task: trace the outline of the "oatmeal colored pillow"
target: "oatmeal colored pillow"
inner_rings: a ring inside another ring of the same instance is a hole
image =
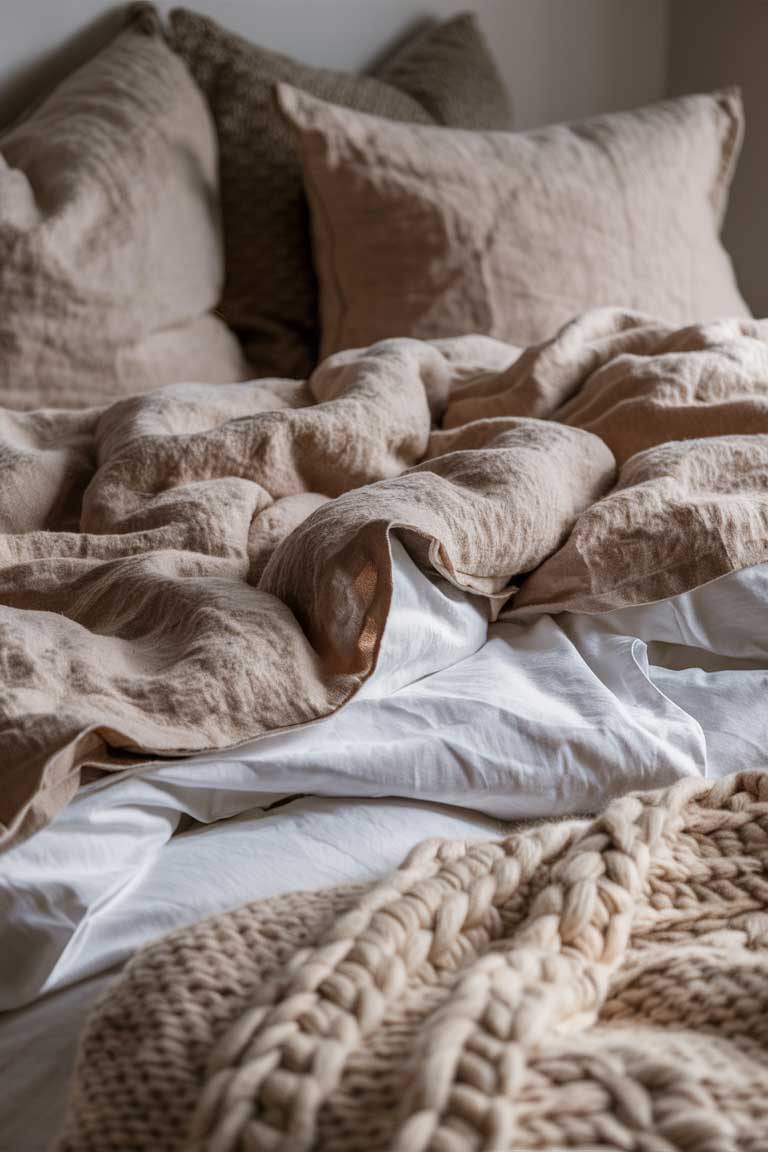
[[[524,346],[550,337],[576,313],[599,306],[619,306],[642,311],[676,324],[750,314],[737,288],[731,263],[718,237],[742,134],[742,106],[737,90],[681,98],[634,111],[523,133],[476,133],[393,123],[324,103],[282,84],[277,99],[297,134],[311,206],[315,256],[321,290],[322,356],[397,335],[428,339],[476,332]]]
[[[420,34],[381,66],[375,75],[356,75],[317,69],[251,43],[221,28],[213,20],[180,8],[170,14],[171,40],[207,97],[216,122],[220,146],[221,191],[226,249],[226,281],[220,306],[222,314],[241,337],[255,373],[262,375],[306,376],[316,362],[319,337],[318,302],[301,168],[293,136],[274,103],[274,85],[281,80],[337,104],[401,121],[447,124],[468,128],[510,128],[509,98],[473,16],[462,15]]]
[[[217,201],[216,141],[207,106],[184,66],[165,44],[154,11],[143,7],[133,13],[127,27],[106,49],[70,77],[0,140],[0,405],[19,408],[88,406],[179,380],[233,381],[247,373],[238,343],[213,312],[223,277],[222,241]]]

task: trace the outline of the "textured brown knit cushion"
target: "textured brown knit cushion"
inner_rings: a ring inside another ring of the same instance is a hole
[[[0,138],[0,405],[16,408],[88,406],[181,380],[219,382],[241,380],[247,371],[238,343],[221,319],[212,314],[223,281],[223,250],[218,201],[215,133],[207,105],[181,61],[167,47],[156,14],[145,4],[132,12],[127,29]]]
[[[171,935],[135,959],[85,1030],[61,1152],[486,1152],[576,1149],[599,1152],[765,1152],[768,1137],[768,773],[754,772],[714,781],[687,778],[669,789],[616,800],[598,820],[543,824],[496,842],[431,841],[416,847],[400,870],[372,889],[296,894],[249,906]]]
[[[319,333],[318,306],[301,169],[292,133],[277,110],[273,93],[275,82],[285,81],[329,101],[397,120],[502,129],[511,126],[508,97],[473,16],[460,16],[419,36],[384,64],[376,76],[362,76],[313,68],[249,42],[226,31],[207,18],[180,8],[170,14],[171,39],[210,102],[219,135],[222,203],[226,246],[226,281],[220,311],[243,340],[254,370],[261,375],[305,376],[315,364]]]
[[[742,106],[737,91],[688,97],[629,112],[523,133],[474,133],[398,123],[336,107],[281,84],[279,99],[297,134],[310,201],[322,313],[322,356],[396,335],[427,339],[477,332],[524,346],[548,338],[580,311],[603,306],[635,309],[675,325],[750,314],[737,289],[730,261],[718,238],[742,131]]]

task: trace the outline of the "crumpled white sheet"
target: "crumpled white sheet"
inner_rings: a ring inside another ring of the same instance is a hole
[[[259,857],[230,874],[227,860],[207,856],[218,835],[215,825],[196,840],[199,876],[174,886],[169,867],[183,813],[207,824],[267,806],[285,794],[367,797],[395,796],[458,805],[504,819],[583,813],[600,809],[610,797],[631,789],[664,786],[684,775],[724,774],[737,768],[763,767],[763,750],[768,744],[768,565],[733,574],[670,601],[596,616],[511,616],[488,627],[484,606],[443,583],[428,580],[395,541],[395,601],[376,673],[357,698],[334,716],[298,731],[267,738],[214,757],[201,756],[84,789],[48,829],[0,859],[0,1006],[12,1008],[124,959],[134,948],[178,924],[262,895],[254,880],[265,866]],[[286,841],[276,872],[293,888],[296,845]],[[137,908],[132,894],[155,877],[157,897]],[[412,826],[413,842],[428,834]],[[349,878],[340,867],[337,882]]]

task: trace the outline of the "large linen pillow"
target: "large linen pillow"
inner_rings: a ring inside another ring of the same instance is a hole
[[[509,98],[473,16],[462,15],[416,36],[372,75],[363,76],[312,68],[229,33],[205,17],[180,8],[170,14],[171,40],[207,97],[216,122],[220,145],[221,190],[226,250],[226,281],[220,305],[222,314],[241,337],[255,373],[262,375],[306,376],[316,362],[319,333],[317,286],[313,270],[307,207],[293,134],[280,116],[274,100],[274,83],[284,81],[338,104],[402,121],[447,124],[468,128],[510,128]]]
[[[316,263],[321,287],[322,355],[394,336],[433,338],[477,332],[524,346],[550,337],[576,313],[599,306],[621,306],[646,312],[676,324],[750,314],[737,289],[731,263],[718,238],[742,133],[742,106],[737,90],[687,97],[638,110],[525,133],[475,133],[393,123],[333,106],[282,84],[278,102],[296,130],[311,208]]]
[[[221,320],[212,314],[223,278],[223,255],[217,197],[216,141],[208,109],[184,65],[165,44],[155,12],[145,7],[134,11],[125,30],[101,53],[75,73],[0,140],[0,405],[17,408],[90,405],[180,380],[230,381],[244,378],[247,370],[238,344]]]

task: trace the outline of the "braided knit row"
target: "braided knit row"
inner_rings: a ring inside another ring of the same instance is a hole
[[[658,861],[684,827],[691,800],[709,789],[702,781],[683,781],[661,796],[624,798],[582,835],[572,826],[554,824],[498,845],[422,845],[388,883],[376,888],[335,926],[321,947],[296,954],[284,983],[264,988],[257,1004],[224,1037],[213,1054],[208,1082],[194,1120],[191,1142],[214,1152],[230,1152],[246,1134],[249,1146],[299,1152],[313,1145],[318,1110],[339,1083],[348,1056],[381,1021],[389,1004],[401,995],[409,975],[425,964],[461,964],[462,944],[480,952],[480,936],[499,936],[498,910],[542,865],[553,861],[550,881],[533,903],[528,920],[507,949],[489,952],[473,965],[446,1006],[427,1024],[416,1061],[414,1084],[397,1144],[398,1152],[419,1152],[451,1146],[448,1136],[466,1126],[466,1109],[485,1134],[488,1150],[512,1146],[517,1101],[530,1047],[570,1019],[592,1021],[603,1004],[612,972],[622,959],[651,862]],[[471,1086],[479,1058],[491,1069],[479,1092]]]
[[[461,962],[462,941],[474,949],[500,932],[498,910],[542,863],[559,854],[575,834],[567,824],[552,824],[521,843],[518,851],[509,851],[509,845],[430,841],[420,844],[387,883],[373,889],[355,908],[339,920],[320,947],[296,953],[284,981],[264,987],[256,1003],[223,1038],[212,1054],[208,1082],[199,1104],[191,1131],[192,1145],[218,1152],[231,1152],[247,1127],[249,1139],[258,1146],[296,1152],[311,1146],[318,1107],[337,1085],[348,1054],[380,1023],[389,1004],[401,995],[409,974],[428,962],[436,966],[452,966]],[[259,1098],[278,1116],[274,1122],[259,1115]]]

